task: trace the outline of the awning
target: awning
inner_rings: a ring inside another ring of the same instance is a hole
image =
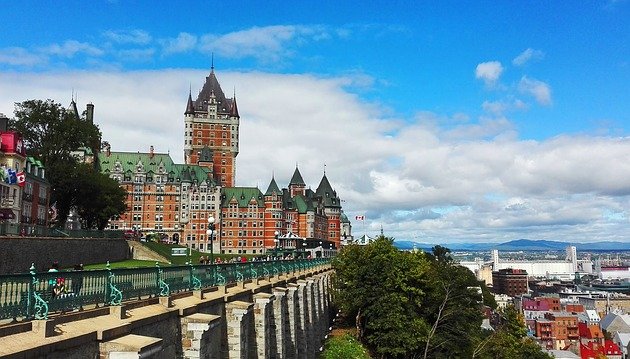
[[[0,208],[0,220],[13,219],[15,218],[15,214],[12,209],[8,208]]]

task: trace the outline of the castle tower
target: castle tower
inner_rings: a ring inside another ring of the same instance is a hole
[[[328,221],[327,225],[328,231],[326,238],[328,240],[334,242],[336,248],[339,248],[341,241],[341,201],[337,195],[336,191],[334,191],[325,173],[324,174],[316,190],[316,195],[321,198],[324,206],[324,210]]]
[[[239,127],[240,121],[235,94],[233,98],[226,98],[216,77],[212,66],[211,71],[195,101],[193,101],[191,92],[189,95],[185,112],[184,155],[185,163],[204,166],[210,169],[216,183],[222,187],[233,187],[235,183],[236,169],[236,158],[239,152]]]

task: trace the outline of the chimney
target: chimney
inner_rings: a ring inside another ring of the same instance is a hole
[[[2,113],[0,113],[0,132],[6,132],[8,128],[8,122],[9,120],[7,116],[6,116]]]
[[[94,107],[95,106],[91,103],[90,103],[86,105],[87,115],[86,114],[86,119],[89,123],[93,123]]]
[[[150,146],[149,157],[152,158],[154,157],[154,149],[153,145]]]

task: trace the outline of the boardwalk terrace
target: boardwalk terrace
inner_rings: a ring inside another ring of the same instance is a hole
[[[263,358],[314,358],[329,327],[330,289],[329,267],[323,260],[308,262],[270,262],[271,266],[254,268],[248,265],[230,272],[222,271],[222,279],[215,283],[217,266],[206,266],[174,276],[173,272],[182,269],[166,269],[159,272],[157,281],[145,281],[149,287],[159,284],[159,295],[138,300],[134,299],[120,302],[120,298],[143,288],[143,280],[122,274],[122,270],[102,283],[115,283],[118,290],[107,290],[108,306],[0,327],[0,356],[14,358],[96,358],[140,357],[145,358],[236,358],[252,357]],[[84,278],[79,297],[92,293],[91,283]]]

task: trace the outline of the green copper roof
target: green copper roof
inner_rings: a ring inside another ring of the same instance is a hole
[[[207,183],[214,183],[211,178],[211,172],[208,168],[196,165],[179,164],[175,164],[169,154],[159,153],[149,154],[151,153],[129,152],[111,152],[109,156],[104,152],[99,152],[98,157],[98,161],[101,173],[108,173],[117,172],[116,167],[120,164],[120,171],[130,175],[138,171],[136,166],[141,165],[144,172],[148,174],[168,174],[169,181],[182,182],[195,182],[200,183],[204,181],[210,181]]]
[[[293,198],[294,204],[295,202],[295,208],[299,211],[297,212],[303,214],[308,211],[310,202],[312,201],[309,201],[301,195],[298,195]]]
[[[344,212],[342,211],[341,210],[340,221],[342,223],[350,223],[349,219],[348,218]]]
[[[264,201],[262,192],[258,188],[254,187],[228,187],[221,189],[222,197],[222,202],[221,206],[224,208],[228,207],[230,202],[235,199],[237,201],[240,208],[247,208],[253,198],[257,203],[258,207],[264,208]]]

